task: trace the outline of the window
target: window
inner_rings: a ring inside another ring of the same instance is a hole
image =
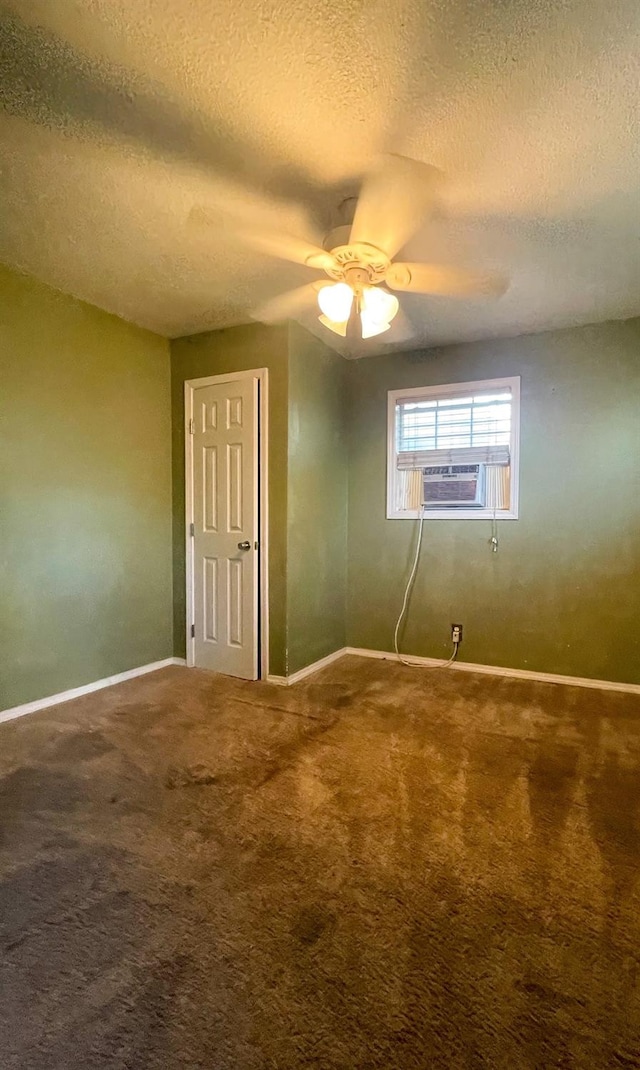
[[[518,519],[519,377],[389,392],[388,416],[388,460],[387,517],[395,519],[420,517],[422,510],[425,516],[436,519]]]

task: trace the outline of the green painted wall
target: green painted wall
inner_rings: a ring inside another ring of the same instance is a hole
[[[420,566],[400,649],[413,654],[440,657],[450,652],[450,623],[461,622],[465,629],[460,660],[610,680],[640,682],[640,651],[637,625],[640,609],[640,319],[423,352],[364,359],[348,365],[350,401],[348,644],[389,651],[416,538],[416,521],[385,520],[386,393],[391,389],[519,374],[522,380],[520,520],[499,523],[500,550],[496,556],[489,549],[490,523],[485,521],[426,521]]]
[[[298,325],[291,324],[289,341],[288,529],[287,534],[287,673],[291,673],[345,646],[347,512],[346,361]]]
[[[522,376],[521,477],[520,521],[499,524],[500,551],[490,554],[488,521],[427,521],[421,563],[401,646],[409,653],[446,656],[452,620],[465,625],[462,660],[640,683],[640,651],[636,624],[640,611],[640,320],[442,349],[345,362],[301,328],[238,327],[173,342],[170,407],[168,342],[0,267],[1,491],[0,709],[20,704],[169,656],[172,650],[170,414],[173,419],[173,650],[185,653],[183,380],[256,367],[270,368],[270,672],[290,673],[346,644],[389,650],[416,535],[415,523],[385,520],[386,393],[390,389],[515,374]]]
[[[169,359],[168,342],[105,313],[0,267],[0,433],[2,440],[0,543],[0,710],[94,681],[171,655],[171,568]]]
[[[172,385],[173,498],[174,622],[174,649],[176,656],[185,656],[185,628],[186,598],[184,534],[185,514],[184,481],[184,380],[263,367],[269,368],[269,528],[270,672],[279,675],[285,672],[286,626],[287,482],[288,333],[286,327],[270,328],[253,324],[187,337],[171,343]]]

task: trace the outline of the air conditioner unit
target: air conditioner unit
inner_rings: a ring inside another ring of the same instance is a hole
[[[465,507],[470,508],[484,508],[486,503],[486,491],[485,468],[483,464],[459,465],[447,465],[431,466],[423,468],[423,505],[425,509]]]

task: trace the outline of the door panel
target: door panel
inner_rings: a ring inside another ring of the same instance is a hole
[[[243,578],[243,562],[238,560],[227,560],[227,593],[228,623],[227,623],[229,642],[231,646],[240,646],[242,642],[243,620],[242,590]]]
[[[217,533],[218,528],[217,505],[217,445],[203,446],[203,489],[202,496],[203,518],[203,531],[210,533]]]
[[[228,499],[227,507],[228,525],[228,530],[238,534],[242,532],[243,520],[243,452],[241,443],[234,443],[227,446],[227,477]]]
[[[256,379],[248,378],[194,388],[192,396],[193,432],[192,496],[194,532],[193,537],[194,653],[196,666],[247,679],[258,679],[258,384]]]
[[[203,611],[204,615],[203,634],[205,641],[218,642],[218,630],[217,626],[218,616],[218,559],[205,556],[203,560],[204,572]]]

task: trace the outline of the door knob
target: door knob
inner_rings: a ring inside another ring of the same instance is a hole
[[[251,543],[248,541],[238,542],[237,546],[239,550],[247,551],[251,549]]]

